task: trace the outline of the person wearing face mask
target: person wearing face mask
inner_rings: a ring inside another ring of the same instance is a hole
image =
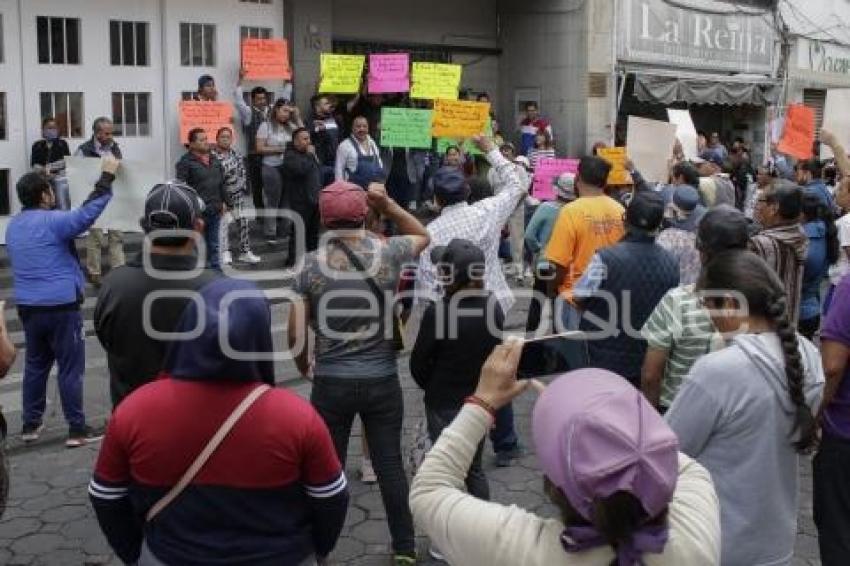
[[[69,147],[66,141],[60,137],[58,125],[53,117],[48,117],[43,120],[42,127],[42,139],[33,144],[31,152],[31,166],[34,172],[46,172],[57,198],[57,207],[61,209],[66,210],[70,208],[70,196],[65,171],[64,157],[70,155]]]

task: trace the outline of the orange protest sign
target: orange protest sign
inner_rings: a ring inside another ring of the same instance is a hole
[[[232,125],[232,107],[230,103],[225,102],[183,101],[179,105],[180,123],[180,142],[184,144],[188,143],[188,133],[195,128],[202,128],[206,131],[209,142],[214,142],[219,128],[228,127],[234,131],[234,138],[236,129]]]
[[[786,114],[784,131],[777,148],[779,152],[800,159],[809,159],[813,157],[813,153],[815,138],[815,113],[813,109],[802,104],[794,104],[789,106]]]
[[[245,39],[242,43],[242,66],[245,72],[245,78],[249,80],[267,80],[282,79],[287,80],[291,79],[291,71],[288,53],[288,45],[285,39]]]
[[[489,121],[490,103],[436,99],[434,103],[434,110],[432,132],[432,136],[437,138],[446,137],[456,138],[469,137],[482,134],[486,131]]]
[[[633,182],[630,175],[626,169],[625,165],[628,158],[626,147],[608,147],[597,149],[598,156],[613,165],[608,177],[607,184],[611,186],[629,185]]]

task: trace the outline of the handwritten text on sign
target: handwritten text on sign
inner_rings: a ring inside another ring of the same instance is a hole
[[[489,123],[490,103],[437,99],[434,103],[434,110],[432,136],[437,137],[470,137],[484,133]]]
[[[628,185],[633,183],[630,175],[626,169],[625,165],[628,158],[627,151],[625,147],[598,148],[598,156],[608,162],[612,167],[607,180],[607,185],[614,186]]]
[[[395,108],[383,107],[381,118],[381,145],[386,147],[430,149],[432,143],[431,130],[432,111],[421,109]]]
[[[235,131],[232,125],[232,105],[227,102],[183,101],[179,105],[180,119],[180,143],[188,143],[188,133],[195,128],[202,128],[206,131],[208,140],[212,143],[216,138],[217,132],[224,127],[228,127]]]
[[[365,55],[344,55],[321,53],[321,77],[319,93],[354,94],[359,92],[365,60]]]
[[[813,148],[815,140],[815,114],[813,109],[802,104],[793,104],[788,107],[783,134],[777,148],[779,152],[792,156],[798,159],[809,159],[813,157]]]
[[[249,80],[271,80],[282,79],[287,80],[291,79],[291,71],[289,63],[287,40],[279,39],[244,39],[242,45],[242,66],[245,72],[245,78]]]
[[[414,62],[412,66],[412,79],[411,98],[418,99],[441,99],[456,100],[458,97],[462,72],[462,67],[458,65]]]
[[[373,94],[382,93],[402,93],[410,91],[410,81],[409,54],[404,53],[396,54],[370,54],[369,61],[368,92]]]
[[[579,162],[579,159],[540,159],[535,170],[533,182],[533,194],[535,198],[542,200],[555,200],[554,180],[562,174],[567,173],[577,174]]]

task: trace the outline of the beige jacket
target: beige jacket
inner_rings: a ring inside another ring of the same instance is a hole
[[[417,524],[452,565],[462,566],[608,566],[616,556],[610,547],[602,547],[580,553],[569,554],[563,548],[559,539],[565,525],[559,520],[543,518],[517,507],[480,500],[464,492],[464,480],[478,444],[492,424],[489,414],[482,408],[467,403],[452,424],[445,429],[417,472],[410,492],[410,506]],[[644,554],[644,561],[647,566],[704,566],[720,564],[720,537],[719,504],[709,473],[694,460],[680,453],[678,485],[669,508],[669,540],[663,554]]]

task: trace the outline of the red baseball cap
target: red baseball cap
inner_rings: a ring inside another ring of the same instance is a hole
[[[337,181],[321,190],[319,197],[319,207],[322,224],[329,227],[339,223],[356,223],[365,221],[368,211],[367,194],[360,186],[344,181]]]

